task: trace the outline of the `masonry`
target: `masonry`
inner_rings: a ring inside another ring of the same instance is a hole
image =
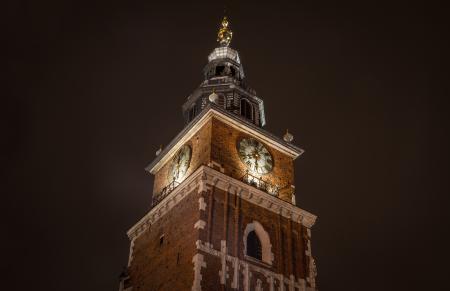
[[[127,232],[130,242],[128,267],[121,276],[119,291],[143,290],[152,291],[189,290],[193,291],[226,290],[259,291],[317,291],[316,276],[316,267],[311,248],[311,228],[316,220],[316,216],[298,207],[295,190],[294,162],[304,151],[292,143],[294,137],[287,132],[281,139],[262,128],[266,123],[264,102],[244,81],[244,72],[238,52],[229,47],[232,36],[226,16],[222,22],[218,35],[219,45],[209,56],[204,72],[205,80],[187,99],[182,107],[186,125],[176,137],[164,148],[156,152],[156,157],[145,169],[155,177],[150,211]]]
[[[310,265],[313,264],[308,247],[310,239],[309,230],[316,217],[309,213],[236,180],[231,180],[226,175],[203,165],[129,231],[129,237],[134,242],[129,264],[132,285],[138,290],[166,290],[165,286],[176,287],[176,290],[214,290],[216,286],[223,286],[224,290],[277,290],[307,290],[315,285]],[[245,255],[244,233],[246,226],[256,222],[261,225],[270,239],[272,263],[259,262]]]
[[[204,123],[184,144],[192,145],[193,153],[192,152],[191,164],[186,175],[189,175],[202,165],[212,165],[233,178],[240,179],[245,175],[246,169],[238,157],[236,146],[239,139],[251,136],[249,134],[235,128],[226,123],[215,116],[213,116]],[[290,157],[273,147],[266,145],[274,159],[275,166],[273,171],[265,176],[266,181],[280,186],[281,189],[290,189],[294,184],[293,161]],[[157,196],[166,185],[170,183],[168,173],[171,163],[167,163],[155,172],[155,176],[153,194]],[[281,192],[280,198],[286,201],[292,201],[291,193]]]

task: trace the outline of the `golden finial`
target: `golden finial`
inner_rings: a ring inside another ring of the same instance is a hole
[[[226,16],[225,15],[221,23],[221,28],[219,29],[217,41],[219,42],[221,46],[229,46],[229,45],[231,41],[233,32],[231,30],[228,26],[229,26],[229,23]]]

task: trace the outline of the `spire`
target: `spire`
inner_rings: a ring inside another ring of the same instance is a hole
[[[229,23],[226,16],[225,15],[221,23],[221,27],[219,30],[217,40],[223,48],[224,47],[228,47],[231,41],[233,32],[231,30],[229,27]]]

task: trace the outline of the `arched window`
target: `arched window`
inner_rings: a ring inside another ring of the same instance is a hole
[[[255,231],[252,231],[248,234],[247,239],[247,255],[256,259],[261,260],[262,260],[262,248],[261,243]]]
[[[242,116],[253,121],[253,108],[251,103],[246,99],[241,99],[240,104],[240,111]]]
[[[249,257],[257,259],[267,264],[272,265],[273,260],[274,256],[271,250],[272,246],[270,242],[270,238],[268,233],[261,224],[257,221],[253,221],[252,223],[248,223],[244,231],[243,241],[244,243],[244,254]]]

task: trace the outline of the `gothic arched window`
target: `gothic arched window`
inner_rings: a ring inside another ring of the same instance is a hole
[[[262,248],[261,243],[255,231],[252,231],[248,234],[247,239],[247,255],[256,259],[261,260],[262,260]]]
[[[244,255],[248,257],[256,259],[267,264],[272,265],[274,257],[272,251],[271,252],[272,247],[269,234],[264,228],[258,221],[254,221],[251,223],[247,224],[246,228],[245,228],[243,237],[244,249]]]
[[[240,111],[242,116],[253,121],[253,108],[251,103],[246,99],[241,99],[240,104]]]

